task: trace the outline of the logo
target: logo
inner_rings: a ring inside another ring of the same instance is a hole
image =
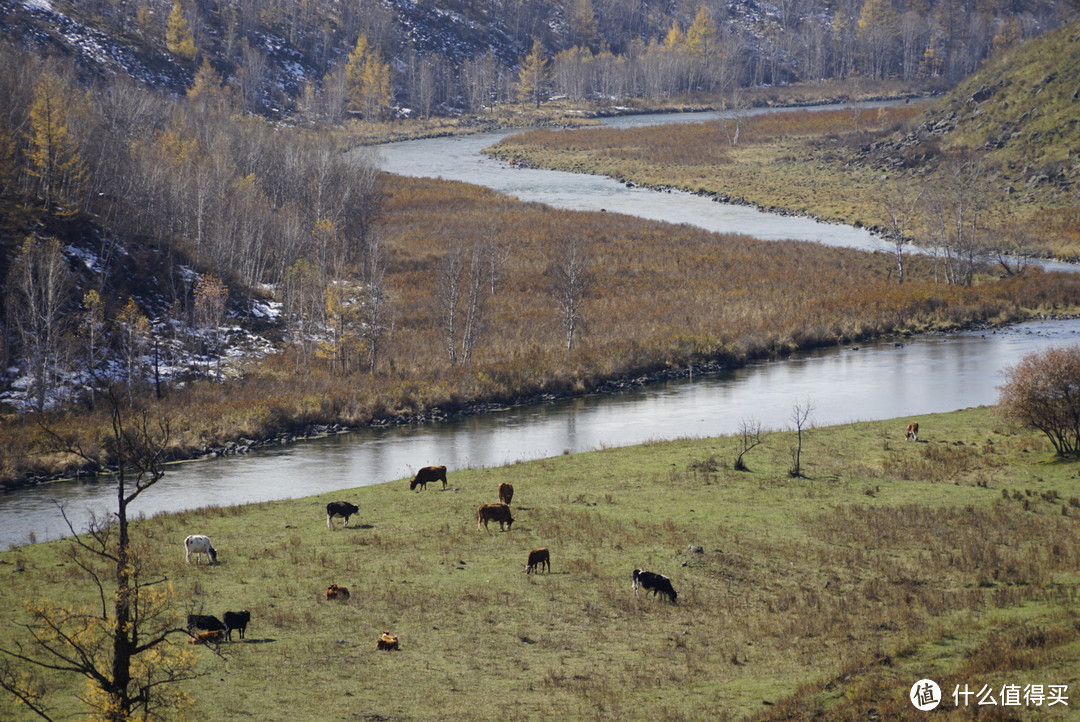
[[[934,709],[941,703],[941,692],[938,684],[932,680],[928,679],[921,679],[912,686],[909,697],[913,705],[920,711],[929,711]]]

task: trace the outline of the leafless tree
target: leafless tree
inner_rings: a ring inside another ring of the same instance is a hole
[[[903,283],[905,275],[903,251],[905,245],[910,242],[909,226],[917,211],[925,187],[914,183],[910,178],[904,177],[883,185],[881,191],[880,204],[889,221],[888,238],[892,244],[896,262],[898,283]]]
[[[801,459],[803,447],[803,435],[809,425],[814,406],[810,399],[794,404],[790,418],[796,435],[796,444],[790,449],[792,464],[788,473],[791,478],[800,478],[804,477]]]
[[[576,335],[580,329],[584,320],[584,304],[591,292],[594,279],[591,255],[585,241],[573,237],[563,241],[555,251],[553,259],[546,271],[549,283],[549,292],[557,306],[562,327],[565,337],[567,354],[572,351]]]
[[[736,457],[732,468],[737,471],[749,471],[744,458],[749,451],[764,443],[767,437],[760,422],[750,418],[745,418],[740,421],[737,439]]]
[[[448,357],[450,364],[468,363],[485,326],[489,294],[484,292],[490,285],[487,271],[488,267],[480,242],[469,244],[462,242],[455,245],[440,262],[438,276],[438,291],[434,297],[437,313],[441,320]]]
[[[385,277],[387,262],[386,253],[378,237],[370,237],[366,250],[363,271],[363,291],[361,300],[362,306],[361,312],[363,325],[361,333],[367,351],[369,372],[375,372],[382,348],[383,337],[388,328],[391,306]]]

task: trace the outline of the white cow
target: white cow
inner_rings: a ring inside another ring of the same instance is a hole
[[[191,535],[185,538],[186,561],[191,564],[192,555],[195,554],[198,562],[201,563],[202,559],[202,554],[206,554],[210,564],[217,564],[216,550],[212,545],[208,537],[204,535]]]

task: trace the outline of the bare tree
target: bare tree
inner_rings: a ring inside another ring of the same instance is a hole
[[[363,324],[361,334],[367,350],[369,372],[374,373],[378,362],[383,337],[388,325],[388,317],[391,309],[385,277],[386,273],[387,257],[379,238],[373,236],[367,243],[363,273],[362,308],[361,312]]]
[[[566,342],[567,354],[572,351],[576,335],[584,320],[583,306],[591,290],[593,282],[592,259],[585,242],[574,237],[564,241],[556,251],[554,259],[548,267],[546,273],[549,279],[549,292],[557,305]]]
[[[59,240],[27,238],[17,259],[11,266],[6,283],[7,295],[6,304],[9,323],[19,342],[22,356],[26,359],[37,411],[44,410],[48,395],[54,388],[56,375],[61,366],[62,348],[69,323],[65,310],[70,299],[73,283]]]
[[[190,699],[175,685],[196,677],[194,654],[172,641],[175,635],[188,636],[177,624],[171,600],[171,586],[165,576],[153,573],[142,547],[131,538],[128,515],[130,505],[164,476],[164,454],[170,437],[169,421],[152,417],[148,410],[122,406],[114,388],[107,392],[112,427],[104,450],[116,467],[117,508],[115,518],[91,519],[86,535],[77,535],[72,520],[63,514],[71,532],[69,557],[90,580],[96,591],[96,609],[65,608],[46,603],[27,603],[29,641],[6,642],[0,649],[0,687],[17,698],[42,719],[52,720],[42,684],[36,678],[35,671],[56,671],[82,675],[89,683],[89,691],[79,697],[96,718],[120,722],[132,719],[170,720],[190,705]],[[46,427],[45,432],[54,440],[56,449],[97,465],[101,460],[73,438],[63,438]]]
[[[800,478],[804,477],[801,461],[801,457],[803,446],[803,433],[809,426],[809,422],[813,409],[813,403],[809,400],[795,403],[792,410],[791,419],[796,435],[796,444],[790,449],[792,460],[792,465],[788,473],[791,478]]]
[[[481,243],[476,242],[471,245],[463,243],[456,244],[440,263],[438,290],[434,298],[442,324],[449,362],[453,365],[468,363],[485,326],[489,294],[482,292],[491,285],[488,276],[488,266]]]
[[[764,443],[767,437],[760,422],[749,418],[743,418],[740,423],[737,439],[736,457],[732,468],[737,471],[748,471],[744,458],[749,451]]]
[[[880,198],[880,203],[889,221],[888,237],[893,246],[897,269],[898,283],[903,283],[905,275],[903,252],[904,246],[910,241],[909,232],[909,224],[915,215],[925,188],[921,186],[917,187],[910,178],[901,178],[892,183],[884,184]]]

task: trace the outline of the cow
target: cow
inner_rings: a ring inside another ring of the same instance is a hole
[[[219,629],[214,631],[203,632],[192,635],[189,640],[189,644],[210,643],[218,643],[222,642],[225,633]]]
[[[397,635],[391,635],[387,632],[385,630],[377,641],[376,650],[398,650],[400,649]]]
[[[327,524],[328,528],[333,529],[332,519],[336,517],[341,517],[344,519],[343,528],[347,526],[350,516],[357,514],[359,510],[358,506],[348,502],[342,501],[329,502],[326,507],[327,515]]]
[[[546,567],[546,571],[550,574],[550,556],[548,548],[538,548],[529,552],[528,558],[525,567],[525,573],[540,573],[541,568]]]
[[[186,561],[190,564],[192,555],[195,554],[197,562],[201,563],[203,553],[207,555],[208,563],[213,564],[217,563],[216,549],[212,545],[208,537],[204,535],[188,535],[185,540]]]
[[[251,616],[250,611],[245,610],[243,611],[226,611],[223,616],[226,629],[225,634],[225,638],[230,641],[232,632],[234,629],[238,631],[240,640],[244,639],[246,627],[250,621]]]
[[[447,485],[447,480],[446,467],[442,465],[438,466],[428,466],[420,468],[413,479],[410,483],[410,490],[414,489],[418,486],[425,490],[428,482],[441,481],[444,491]]]
[[[504,503],[498,503],[494,504],[486,504],[482,505],[478,508],[477,519],[477,529],[479,530],[482,522],[485,529],[487,529],[489,521],[498,521],[500,525],[500,530],[509,530],[513,522],[515,521],[511,514],[509,506]]]
[[[328,586],[326,593],[326,600],[332,600],[347,601],[350,597],[350,593],[347,587],[334,584]]]
[[[673,588],[670,579],[663,575],[639,569],[633,570],[633,582],[632,587],[636,597],[640,598],[638,594],[638,586],[652,592],[654,597],[658,594],[666,596],[672,604],[676,603],[677,592]]]
[[[499,502],[509,505],[511,503],[514,493],[514,488],[512,484],[505,482],[503,482],[498,485],[497,491]]]
[[[225,624],[213,615],[189,614],[187,617],[187,627],[190,634],[194,634],[194,630],[213,631],[224,633],[228,630]]]
[[[918,439],[919,424],[916,422],[912,422],[908,424],[905,436],[905,439],[908,440],[917,441]]]

